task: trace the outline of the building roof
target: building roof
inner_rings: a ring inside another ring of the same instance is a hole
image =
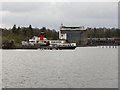
[[[70,28],[74,29],[77,28],[81,28],[79,27],[70,27],[62,26],[62,28]]]
[[[63,30],[84,30],[84,26],[76,27],[71,27],[61,26],[60,29]]]

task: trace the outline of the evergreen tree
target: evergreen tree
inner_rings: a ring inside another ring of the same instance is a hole
[[[30,32],[29,33],[31,38],[33,36],[33,32],[32,25],[29,25],[29,28]]]
[[[32,30],[32,25],[29,25],[29,29]]]
[[[16,26],[15,23],[12,29],[12,31],[15,35],[16,31]]]
[[[20,30],[20,27],[18,25],[18,30]]]
[[[43,32],[46,31],[46,27],[42,27],[41,31]]]

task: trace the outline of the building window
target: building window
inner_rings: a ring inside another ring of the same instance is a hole
[[[60,36],[63,37],[63,35]]]

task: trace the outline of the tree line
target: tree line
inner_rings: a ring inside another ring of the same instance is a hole
[[[87,31],[87,37],[90,38],[120,38],[120,29],[118,28],[88,28],[86,29]]]

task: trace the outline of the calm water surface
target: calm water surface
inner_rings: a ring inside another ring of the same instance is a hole
[[[2,64],[3,70],[2,75],[3,81],[2,84],[4,89],[4,87],[11,88],[59,88],[117,88],[118,86],[118,49],[116,48],[99,48],[95,47],[97,48],[76,48],[76,50],[45,50],[3,50],[2,53]]]

